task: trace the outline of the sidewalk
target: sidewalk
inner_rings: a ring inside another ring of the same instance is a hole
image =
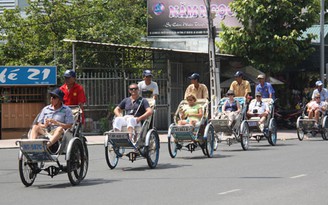
[[[297,139],[297,135],[296,130],[280,130],[282,131],[278,131],[278,140],[284,140]],[[86,136],[87,140],[89,145],[100,144],[104,144],[104,136],[102,135],[97,135],[93,136]],[[18,146],[14,143],[19,139],[13,139],[9,140],[0,140],[0,149],[13,148],[18,148]],[[167,142],[167,133],[163,134],[159,134],[160,140],[160,142]]]

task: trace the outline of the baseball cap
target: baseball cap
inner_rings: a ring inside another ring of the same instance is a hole
[[[75,79],[76,75],[75,71],[71,70],[66,70],[64,74],[64,77],[69,77],[67,78],[74,77]]]
[[[193,73],[192,75],[188,77],[188,79],[193,80],[197,79],[198,81],[200,77],[201,76],[197,73]]]
[[[63,98],[65,94],[64,95],[63,91],[58,88],[55,89],[48,94],[51,94],[57,96],[62,102],[63,100]]]
[[[264,79],[266,77],[262,74],[261,74],[257,76],[257,79]]]
[[[237,71],[234,76],[234,77],[238,77],[243,76],[243,72],[241,71]]]
[[[316,81],[315,85],[318,86],[322,86],[323,85],[322,81],[318,80],[320,81]]]
[[[152,76],[152,72],[149,70],[144,70],[143,72],[143,76]]]
[[[263,95],[259,92],[256,92],[255,96],[261,96]]]

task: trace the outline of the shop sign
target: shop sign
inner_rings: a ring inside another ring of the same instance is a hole
[[[57,83],[57,67],[55,66],[0,66],[0,86],[5,85],[56,85]]]

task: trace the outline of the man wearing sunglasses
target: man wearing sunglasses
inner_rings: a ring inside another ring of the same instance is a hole
[[[128,130],[130,134],[130,139],[133,143],[134,142],[136,141],[134,132],[136,126],[141,126],[141,122],[146,119],[150,116],[152,115],[152,110],[147,100],[139,96],[139,92],[138,85],[134,83],[129,86],[129,90],[130,96],[122,100],[118,106],[114,109],[115,118],[113,122],[113,127],[115,131],[121,131],[123,126],[127,126]],[[125,111],[125,115],[123,117],[123,111]]]
[[[47,145],[49,148],[56,143],[62,136],[65,130],[71,128],[73,124],[73,115],[71,109],[67,106],[63,104],[64,93],[58,88],[57,88],[50,92],[50,105],[45,106],[42,110],[37,120],[37,124],[33,125],[31,132],[31,138],[36,139],[40,137],[40,136],[44,136],[49,137],[49,141]]]
[[[79,105],[82,110],[83,110],[83,106],[86,101],[86,98],[85,93],[83,88],[80,84],[76,83],[76,75],[75,71],[71,70],[66,70],[64,74],[65,80],[65,84],[60,87],[60,88],[64,93],[65,94],[63,100],[65,101],[63,101],[65,105]],[[82,112],[82,123],[84,123],[84,112]]]

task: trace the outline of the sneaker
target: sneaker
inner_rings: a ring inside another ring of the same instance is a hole
[[[259,127],[261,131],[262,133],[264,129],[264,124],[260,124]]]
[[[315,122],[314,127],[314,128],[318,128],[319,127],[317,122],[316,124]]]

